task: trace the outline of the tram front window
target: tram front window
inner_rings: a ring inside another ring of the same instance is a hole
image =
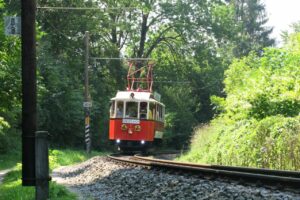
[[[140,119],[146,119],[147,117],[147,102],[140,102]]]
[[[116,112],[117,110],[116,114],[116,118],[122,118],[123,116],[123,102],[122,101],[118,101],[117,103],[117,107]]]
[[[115,101],[111,101],[110,104],[110,117],[115,117]]]
[[[138,112],[137,113],[138,109],[138,103],[136,102],[127,102],[126,105],[126,117],[129,118],[137,118]]]
[[[151,102],[149,107],[148,118],[148,119],[152,119],[155,120],[156,111],[156,107],[155,103]]]

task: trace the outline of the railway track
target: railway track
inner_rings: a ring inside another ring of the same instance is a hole
[[[198,176],[210,179],[219,178],[224,179],[227,181],[237,181],[242,184],[249,184],[273,188],[284,189],[290,189],[295,190],[300,188],[300,172],[296,171],[273,170],[267,169],[258,168],[238,167],[215,165],[198,164],[177,162],[173,161],[153,158],[140,156],[140,155],[129,156],[115,155],[108,156],[111,160],[129,164],[141,166],[149,168],[157,169],[166,170],[174,172],[186,173],[190,173],[198,175]]]

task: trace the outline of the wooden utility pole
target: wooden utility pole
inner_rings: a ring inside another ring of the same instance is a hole
[[[35,134],[37,125],[36,124],[36,101],[37,97],[36,90],[36,51],[35,47],[36,43],[35,36],[35,29],[36,4],[35,0],[21,0],[21,9],[22,7],[21,15],[22,49],[22,186],[33,186],[36,184],[35,181]]]
[[[89,33],[87,30],[85,33],[85,74],[85,88],[84,99],[85,101],[83,105],[84,105],[85,115],[85,137],[86,149],[87,153],[90,153],[91,151],[91,142],[90,125],[90,107],[92,106],[90,98],[89,89],[89,77],[88,73],[89,57]]]
[[[44,131],[36,132],[37,126],[36,117],[37,113],[36,102],[37,104],[36,81],[36,45],[35,20],[36,4],[35,0],[22,0],[21,32],[22,48],[22,186],[36,186],[36,200],[46,200],[49,196],[49,171],[48,148],[48,133]]]

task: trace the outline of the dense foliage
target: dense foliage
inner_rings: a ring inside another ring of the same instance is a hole
[[[224,72],[235,57],[248,54],[250,50],[260,51],[263,47],[273,44],[269,37],[270,29],[265,28],[264,8],[259,1],[227,1],[211,0],[197,1],[193,0],[181,1],[162,1],[154,0],[132,1],[123,0],[119,1],[110,0],[106,1],[52,1],[40,0],[38,6],[59,7],[101,8],[97,10],[83,9],[79,10],[43,9],[37,9],[37,22],[38,42],[37,46],[38,80],[38,130],[48,130],[51,134],[52,144],[62,146],[84,146],[83,87],[84,45],[83,41],[85,31],[90,31],[90,88],[93,105],[91,112],[91,128],[93,136],[93,145],[98,148],[107,148],[109,99],[115,95],[116,91],[125,89],[126,62],[115,60],[96,60],[95,57],[149,57],[156,60],[155,70],[155,90],[162,94],[162,100],[166,105],[166,137],[165,144],[180,148],[187,144],[194,126],[199,123],[208,122],[215,113],[211,104],[211,95],[224,96],[223,87]],[[16,135],[15,131],[20,129],[20,41],[18,37],[8,37],[3,34],[3,22],[0,22],[0,65],[1,69],[0,74],[1,86],[0,95],[0,151],[4,152],[9,148],[6,141],[9,136]],[[1,17],[20,14],[20,1],[1,1]],[[237,49],[241,49],[240,44],[241,38],[247,38],[242,42],[248,49],[237,54]],[[243,13],[243,17],[239,17]]]
[[[274,39],[269,39],[269,34],[272,32],[273,28],[265,26],[268,20],[266,14],[263,2],[259,0],[226,0],[234,5],[234,14],[235,18],[238,22],[239,29],[241,30],[241,34],[236,35],[237,38],[234,50],[234,54],[238,57],[246,56],[250,51],[260,52],[264,47],[272,45],[274,43]]]
[[[241,59],[234,61],[226,72],[225,84],[226,98],[212,97],[216,107],[221,113],[210,125],[199,129],[192,146],[192,153],[188,155],[185,159],[195,159],[202,162],[215,163],[229,165],[236,165],[266,167],[280,169],[300,169],[300,104],[300,52],[299,50],[300,42],[294,39],[299,37],[299,33],[291,34],[290,41],[294,44],[292,49],[289,45],[283,49],[266,48],[261,57],[253,53]]]
[[[21,96],[21,71],[20,62],[21,64],[20,39],[17,37],[6,37],[4,34],[4,25],[3,16],[7,15],[4,9],[4,2],[0,0],[0,18],[3,20],[0,20],[0,154],[6,152],[10,148],[14,148],[20,144],[18,139],[20,136],[17,132],[19,131],[15,130],[20,128]]]

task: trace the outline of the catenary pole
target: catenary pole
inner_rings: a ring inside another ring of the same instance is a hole
[[[22,46],[22,186],[35,186],[35,132],[37,127],[36,122],[36,55],[36,51],[35,47],[36,43],[35,36],[36,35],[35,30],[36,4],[35,0],[21,0],[21,20],[22,18],[21,26],[22,32],[21,36]]]
[[[85,100],[84,104],[85,116],[85,137],[86,149],[87,153],[90,153],[91,151],[91,145],[92,139],[91,141],[90,126],[90,106],[91,106],[89,90],[89,78],[88,74],[89,56],[89,33],[87,30],[85,33],[85,69],[84,67],[85,76],[84,80],[85,84],[84,100]]]

